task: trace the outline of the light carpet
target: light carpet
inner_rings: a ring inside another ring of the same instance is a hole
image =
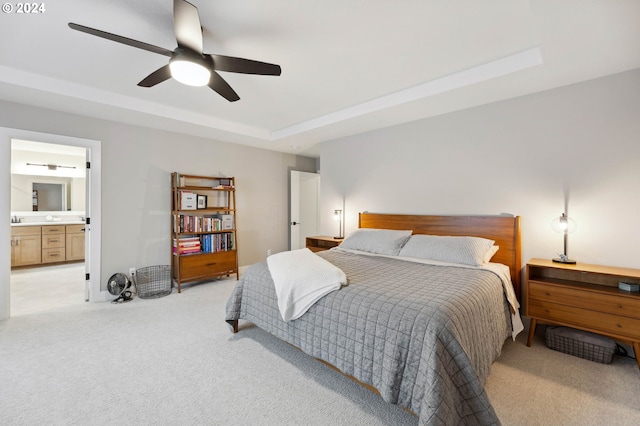
[[[231,279],[186,287],[180,295],[175,292],[161,299],[138,299],[119,305],[104,303],[53,308],[41,313],[25,313],[0,323],[0,423],[8,425],[100,425],[104,424],[205,425],[416,425],[417,419],[400,408],[383,402],[379,397],[287,344],[248,324],[243,324],[239,333],[233,335],[224,320],[224,307],[235,281]],[[501,358],[493,365],[486,390],[504,425],[615,425],[636,424],[640,416],[640,373],[634,360],[616,357],[612,365],[598,364],[547,349],[539,335],[532,348],[525,347],[523,334],[516,342],[506,341]]]

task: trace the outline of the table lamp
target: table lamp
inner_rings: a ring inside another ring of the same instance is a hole
[[[576,225],[575,221],[567,216],[566,213],[562,213],[560,217],[557,218],[552,221],[552,227],[555,231],[564,235],[564,252],[557,258],[552,259],[553,262],[567,264],[576,264],[576,261],[569,258],[567,254],[567,246],[568,234],[576,230]]]

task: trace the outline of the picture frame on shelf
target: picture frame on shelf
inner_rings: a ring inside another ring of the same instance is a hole
[[[205,195],[198,195],[197,198],[197,209],[206,209],[207,207],[207,196]]]

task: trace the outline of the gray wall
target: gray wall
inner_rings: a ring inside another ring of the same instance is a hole
[[[0,102],[0,127],[13,128],[92,139],[101,141],[102,165],[102,257],[101,284],[114,272],[127,272],[128,268],[170,263],[170,172],[175,171],[190,174],[215,175],[220,173],[236,177],[239,262],[242,267],[265,259],[267,249],[277,252],[288,249],[288,181],[289,169],[316,172],[316,159],[276,152],[86,117],[13,103]],[[8,169],[0,178],[3,193],[9,193],[10,177]],[[0,141],[2,156],[10,155],[10,147],[6,141]],[[9,257],[9,244],[4,244],[0,250],[0,256]]]
[[[569,254],[581,262],[640,268],[640,69],[626,73],[324,143],[321,148],[321,233],[332,236],[338,228],[331,215],[335,208],[345,207],[347,232],[356,228],[358,211],[430,214],[489,214],[510,213],[522,216],[524,261],[531,257],[553,258],[562,248],[562,237],[551,230],[550,222],[566,208],[579,225],[569,240]],[[102,283],[112,272],[127,271],[129,266],[142,266],[169,262],[169,173],[175,171],[203,174],[224,173],[237,176],[240,265],[247,265],[265,258],[266,250],[281,251],[287,249],[287,190],[288,168],[315,172],[317,163],[312,159],[101,120],[0,101],[0,126],[92,139],[102,141]],[[9,146],[0,146],[4,173],[0,174],[4,203],[9,204]],[[0,275],[8,276],[9,244],[0,247]]]
[[[552,90],[328,142],[321,146],[322,192],[321,196],[322,232],[332,236],[336,228],[330,216],[334,208],[345,205],[347,233],[357,227],[357,213],[361,211],[426,214],[513,214],[522,216],[523,262],[532,257],[552,258],[562,251],[562,236],[551,229],[550,222],[566,209],[577,222],[577,230],[569,236],[569,255],[581,262],[640,268],[640,69],[620,74]]]

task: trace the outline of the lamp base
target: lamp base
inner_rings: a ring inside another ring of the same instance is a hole
[[[570,264],[574,264],[578,263],[576,261],[565,257],[566,258],[553,258],[552,261],[556,263]]]
[[[332,238],[334,238],[334,239],[338,240],[342,240],[345,238],[341,236],[336,236]]]

